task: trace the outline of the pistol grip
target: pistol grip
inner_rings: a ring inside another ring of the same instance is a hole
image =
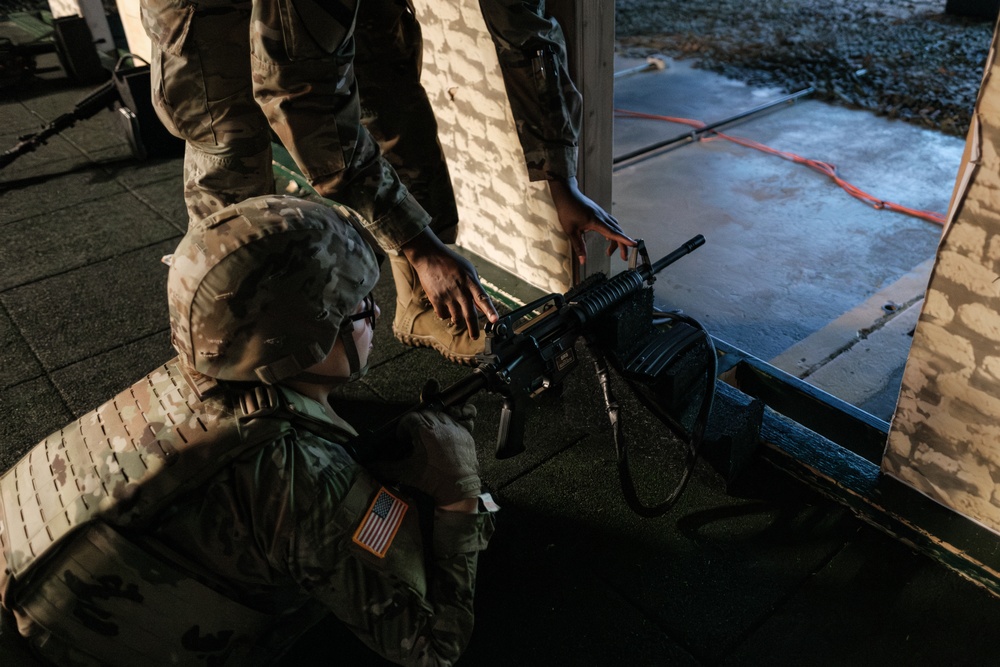
[[[523,401],[518,401],[510,397],[504,397],[501,411],[497,441],[496,459],[504,459],[512,457],[524,451],[525,406]]]

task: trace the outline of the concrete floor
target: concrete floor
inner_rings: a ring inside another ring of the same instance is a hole
[[[654,258],[699,232],[707,236],[706,246],[662,273],[655,288],[658,299],[699,319],[716,336],[888,421],[891,415],[913,324],[882,344],[875,335],[896,319],[914,323],[920,301],[941,227],[913,217],[874,208],[849,196],[828,177],[786,160],[725,141],[690,142],[619,165],[614,172],[614,214],[632,234],[645,238]],[[914,208],[938,212],[946,211],[964,145],[961,139],[806,98],[721,129],[803,157],[834,163],[841,177],[877,197]],[[616,82],[615,103],[618,109],[716,122],[784,96],[780,91],[755,89],[673,60],[666,69],[623,76]],[[618,117],[615,124],[615,153],[619,156],[691,131],[689,126],[658,121]],[[826,366],[846,354],[859,361],[838,374]],[[617,71],[641,65],[643,61],[619,58]],[[916,270],[924,282],[909,275]]]
[[[1000,647],[991,634],[1000,600],[763,465],[753,466],[738,489],[729,489],[709,466],[699,466],[680,505],[662,520],[641,520],[625,508],[615,474],[613,449],[595,381],[584,364],[571,378],[562,399],[535,411],[528,423],[528,452],[501,462],[490,454],[500,412],[496,397],[479,394],[476,433],[485,478],[503,507],[496,535],[480,561],[477,628],[463,663],[469,665],[991,665],[1000,662]],[[172,251],[185,226],[178,159],[133,162],[109,112],[71,130],[0,173],[0,469],[6,469],[33,443],[106,399],[170,356],[161,256]],[[872,211],[829,188],[824,179],[780,161],[716,143],[686,147],[617,171],[615,213],[631,229],[664,250],[700,231],[709,244],[666,271],[657,296],[703,320],[717,335],[769,360],[819,333],[847,332],[871,314],[880,290],[918,291],[912,271],[933,254],[937,228],[893,214]],[[946,203],[960,146],[897,124],[808,102],[742,125],[738,132],[837,162],[848,176],[888,197],[941,211]],[[384,416],[386,405],[409,402],[429,375],[448,383],[467,374],[429,351],[404,348],[381,326],[371,374],[344,394],[344,412],[358,423]],[[619,84],[620,106],[713,119],[756,104],[770,96],[675,66],[655,79],[625,79]],[[0,147],[57,116],[86,93],[53,73],[31,88],[6,91],[0,99]],[[632,438],[662,446],[640,471],[647,480],[668,489],[679,471],[678,445],[620,389]],[[308,635],[285,664],[380,664],[331,620]],[[926,150],[919,169],[936,170],[931,189],[888,191],[911,152]],[[669,128],[631,121],[619,124],[620,150],[674,134]],[[869,132],[899,134],[868,159],[897,156],[877,164],[853,157],[872,142]],[[392,281],[384,276],[377,289],[385,321],[392,319]],[[3,667],[30,663],[4,654]],[[660,101],[684,100],[672,109]],[[832,119],[846,119],[837,132]]]

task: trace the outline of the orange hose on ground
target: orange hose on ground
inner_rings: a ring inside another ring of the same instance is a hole
[[[830,163],[802,157],[796,154],[775,149],[756,141],[723,133],[715,130],[703,140],[707,141],[722,139],[806,166],[829,177],[850,195],[869,204],[874,208],[894,211],[922,219],[942,226],[946,219],[943,214],[909,207],[880,199],[862,190],[836,175],[836,167]],[[619,116],[664,121],[687,125],[699,129],[705,127],[706,123],[698,120],[617,109],[615,111]]]

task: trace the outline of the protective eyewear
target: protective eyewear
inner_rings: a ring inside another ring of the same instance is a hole
[[[364,298],[362,303],[363,307],[361,311],[347,317],[346,320],[352,322],[367,319],[374,330],[377,315],[374,294],[370,294]]]

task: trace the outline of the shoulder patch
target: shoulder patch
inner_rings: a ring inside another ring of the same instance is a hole
[[[374,498],[353,536],[353,542],[379,558],[384,558],[398,531],[409,505],[388,491],[385,487],[381,487]]]

